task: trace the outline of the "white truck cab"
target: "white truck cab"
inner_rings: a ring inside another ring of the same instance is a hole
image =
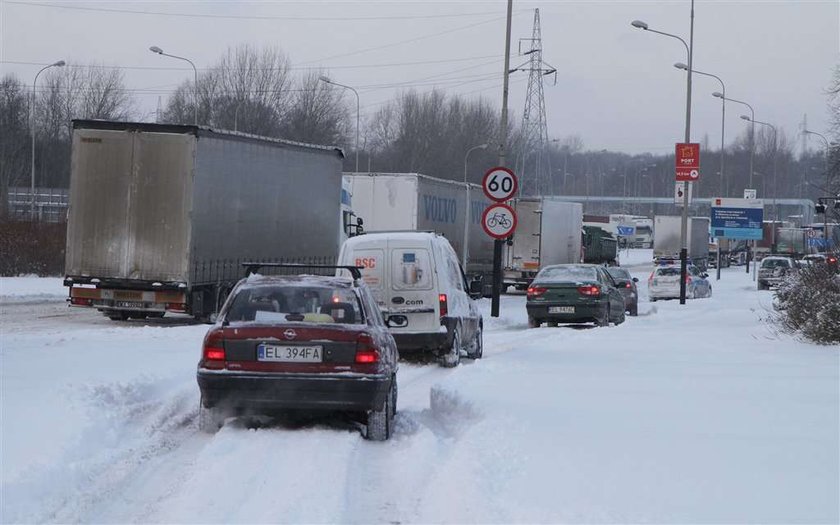
[[[416,352],[432,352],[444,366],[457,366],[462,353],[471,358],[480,358],[482,353],[482,318],[473,299],[481,297],[480,283],[476,283],[471,293],[456,253],[445,237],[433,232],[371,232],[351,238],[342,243],[338,265],[354,265],[362,268],[362,278],[373,293],[394,336],[401,354]]]

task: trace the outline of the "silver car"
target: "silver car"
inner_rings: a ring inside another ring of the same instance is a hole
[[[681,270],[678,264],[655,267],[648,280],[648,293],[650,301],[654,302],[660,299],[667,299],[680,298],[680,276]],[[688,265],[686,279],[686,298],[692,299],[697,298],[711,297],[712,293],[711,283],[707,279],[708,275],[693,265]]]

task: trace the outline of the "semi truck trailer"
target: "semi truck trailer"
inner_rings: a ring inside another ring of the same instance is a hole
[[[64,284],[69,287],[70,305],[96,308],[112,319],[161,317],[167,312],[185,313],[204,320],[217,310],[234,284],[243,276],[242,262],[271,261],[330,264],[336,259],[341,238],[341,149],[191,126],[82,120],[72,122],[72,154]]]
[[[654,221],[653,256],[655,261],[674,260],[679,260],[681,249],[681,230],[682,218],[678,216],[655,216]],[[687,227],[687,247],[688,257],[691,262],[703,270],[707,268],[709,245],[709,233],[710,219],[703,217],[689,217]]]

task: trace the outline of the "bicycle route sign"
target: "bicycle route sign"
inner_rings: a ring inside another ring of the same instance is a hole
[[[509,200],[516,194],[518,187],[518,179],[510,169],[503,167],[494,167],[487,171],[484,176],[482,183],[484,193],[490,199],[497,202],[503,202]]]
[[[513,234],[517,224],[517,218],[514,209],[506,204],[497,202],[488,206],[485,210],[482,216],[482,226],[487,234],[495,239],[501,240],[506,238]]]

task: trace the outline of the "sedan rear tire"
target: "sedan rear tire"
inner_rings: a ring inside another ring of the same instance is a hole
[[[385,441],[389,439],[393,433],[394,419],[396,411],[396,384],[394,380],[381,410],[373,410],[368,412],[366,427],[366,439],[373,441]]]
[[[540,327],[541,323],[541,321],[533,317],[529,316],[528,319],[528,324],[529,328],[536,328]]]
[[[214,434],[224,425],[224,415],[219,407],[205,407],[202,399],[199,406],[198,422],[199,430],[204,433],[209,434]]]

